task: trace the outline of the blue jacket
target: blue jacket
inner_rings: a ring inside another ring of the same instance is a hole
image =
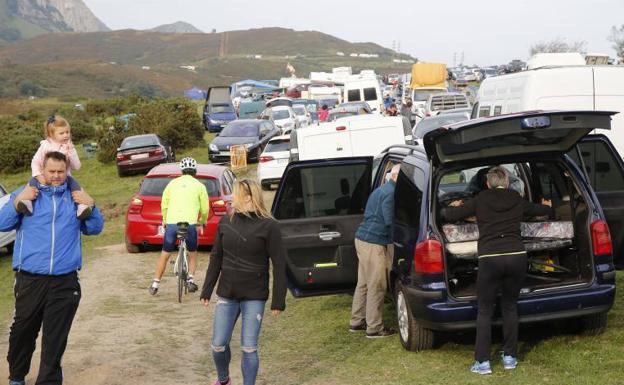
[[[46,186],[38,186],[40,192],[37,198],[33,203],[33,216],[24,216],[16,212],[13,202],[17,194],[22,191],[24,187],[12,192],[9,202],[0,210],[0,231],[17,230],[12,263],[13,270],[45,275],[62,275],[79,270],[82,265],[81,240],[81,233],[88,235],[97,235],[103,230],[104,219],[98,209],[94,207],[92,214],[88,219],[81,221],[76,217],[76,207],[66,183],[58,187]]]
[[[364,221],[359,227],[355,235],[356,239],[370,243],[385,245],[392,243],[392,227],[394,216],[394,200],[395,182],[391,180],[374,190],[367,202],[364,215]]]

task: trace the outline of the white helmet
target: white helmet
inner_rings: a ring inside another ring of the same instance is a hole
[[[197,168],[197,164],[196,160],[191,157],[186,157],[181,160],[179,165],[181,170],[185,170],[189,169],[192,170],[196,170]]]

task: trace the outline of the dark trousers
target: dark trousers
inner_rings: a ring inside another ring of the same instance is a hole
[[[502,290],[500,303],[503,320],[503,350],[505,355],[517,356],[518,325],[517,302],[523,284],[527,268],[527,255],[517,255],[497,256],[480,258],[478,267],[477,288],[478,313],[477,320],[475,352],[475,359],[480,362],[490,360],[491,338],[491,324],[497,295]]]
[[[8,357],[10,379],[17,380],[23,380],[29,372],[31,361],[39,331],[42,327],[42,337],[41,360],[36,385],[43,385],[62,384],[63,377],[61,366],[61,360],[66,347],[69,333],[81,296],[80,286],[76,272],[60,276],[46,276],[17,272],[14,290],[16,300],[14,321],[10,330]]]

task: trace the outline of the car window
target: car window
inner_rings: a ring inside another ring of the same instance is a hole
[[[618,162],[607,143],[600,140],[587,142],[578,144],[582,156],[590,183],[596,192],[619,191],[624,191],[624,176]],[[571,154],[578,165],[578,156],[571,151]]]
[[[169,182],[175,178],[173,177],[154,177],[150,178],[145,178],[141,184],[139,194],[143,196],[162,196],[164,190]],[[197,178],[205,186],[209,196],[214,197],[219,196],[220,194],[218,183],[215,179],[203,178]]]
[[[267,145],[264,151],[265,152],[274,152],[289,151],[290,147],[290,139],[278,139],[276,140],[271,140]]]
[[[235,177],[233,173],[229,170],[224,171],[224,192],[227,196],[228,195],[232,194],[234,181],[235,181]]]
[[[376,88],[372,87],[368,88],[364,88],[363,90],[364,96],[364,100],[366,101],[377,100],[378,98]]]
[[[419,228],[420,213],[422,204],[423,191],[417,185],[414,181],[425,181],[425,175],[422,170],[407,163],[404,163],[398,176],[395,191],[395,223],[412,228]]]
[[[352,90],[348,90],[347,99],[348,102],[357,101],[361,101],[360,92],[360,90],[358,89],[350,89]]]
[[[258,124],[254,122],[245,122],[243,123],[234,121],[228,124],[222,131],[219,136],[224,137],[251,137],[258,136]]]
[[[490,106],[483,106],[479,108],[479,113],[478,117],[486,117],[490,115]]]
[[[487,170],[496,165],[489,165],[454,171],[445,174],[440,181],[438,188],[438,197],[451,192],[466,192],[471,194],[475,194],[483,190],[487,189],[486,180]],[[507,170],[510,176],[510,188],[525,196],[526,189],[524,179],[520,171],[519,165],[515,164],[502,164],[501,166]]]
[[[275,110],[277,111],[273,111],[273,119],[275,120],[288,119],[290,116],[290,114],[288,110]]]
[[[227,104],[214,104],[210,106],[210,113],[233,113],[234,111],[233,107],[231,105]]]
[[[158,142],[156,136],[150,135],[145,136],[129,137],[124,139],[120,147],[121,149],[125,149],[150,146],[158,145]]]
[[[494,116],[496,116],[501,115],[502,107],[503,106],[495,106],[494,109]]]
[[[282,219],[309,218],[353,214],[363,214],[371,183],[370,178],[370,166],[362,164],[325,167],[316,167],[296,169],[290,171],[283,182],[283,190],[278,199],[275,218]]]
[[[306,111],[305,106],[295,106],[294,108],[293,106],[293,110],[295,114],[296,115],[301,116],[306,114]]]

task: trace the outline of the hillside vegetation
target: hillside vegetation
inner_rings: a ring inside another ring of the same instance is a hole
[[[408,71],[410,64],[396,65],[391,59],[398,56],[393,51],[372,43],[351,43],[320,32],[300,31],[278,28],[266,28],[253,30],[228,32],[227,54],[220,58],[219,51],[223,34],[175,34],[127,30],[122,31],[87,33],[62,33],[50,34],[14,44],[0,45],[0,97],[11,98],[27,96],[73,98],[97,98],[123,96],[136,93],[146,96],[174,96],[193,86],[204,88],[214,85],[230,84],[241,79],[278,79],[285,75],[286,64],[290,62],[301,76],[307,76],[310,71],[328,71],[337,66],[351,66],[356,72],[362,69],[373,69],[380,73]],[[347,55],[351,53],[377,53],[380,58],[372,59],[352,58]],[[195,65],[196,71],[178,68],[182,65]],[[262,55],[261,59],[254,59],[249,55]],[[336,52],[344,52],[347,56],[337,56]]]

